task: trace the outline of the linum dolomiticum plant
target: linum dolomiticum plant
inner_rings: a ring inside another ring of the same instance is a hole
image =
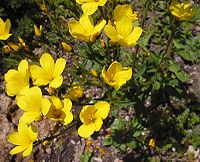
[[[76,136],[69,131],[74,127],[79,137],[87,139],[95,139],[99,136],[103,136],[102,147],[112,146],[124,154],[137,152],[141,159],[147,157],[149,161],[155,160],[153,155],[167,153],[172,147],[177,147],[177,157],[185,150],[182,146],[192,145],[196,148],[200,146],[198,129],[200,122],[199,107],[194,104],[196,100],[188,89],[188,83],[189,77],[182,67],[176,60],[180,57],[185,64],[199,63],[199,49],[200,43],[199,34],[191,32],[199,17],[199,7],[196,1],[191,2],[178,0],[166,1],[143,0],[139,1],[113,0],[38,0],[34,3],[29,3],[37,9],[34,17],[27,14],[23,17],[18,17],[16,22],[12,16],[3,16],[0,9],[0,52],[2,60],[0,65],[3,70],[5,90],[6,94],[16,101],[16,105],[23,112],[18,120],[16,130],[7,135],[7,140],[15,146],[9,151],[11,155],[20,153],[24,156],[28,156],[34,153],[38,145],[48,145],[56,138]],[[39,136],[41,131],[38,125],[49,120],[57,124],[51,128],[48,135],[44,137]],[[80,161],[88,161],[96,153],[93,147],[86,147],[84,154],[80,157]],[[99,89],[98,94],[87,94],[92,90]],[[24,3],[20,2],[18,8]],[[16,8],[13,12],[19,12]]]

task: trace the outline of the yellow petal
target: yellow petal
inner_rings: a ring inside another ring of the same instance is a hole
[[[95,127],[95,131],[99,131],[101,128],[103,124],[103,122],[101,118],[102,117],[97,117],[94,122]]]
[[[7,19],[5,23],[5,33],[9,34],[10,28],[11,28],[11,24],[10,19]]]
[[[31,111],[27,112],[24,112],[22,116],[21,116],[19,120],[20,120],[21,123],[28,124],[32,123],[39,115],[40,117],[41,112],[35,111],[29,112]]]
[[[110,104],[108,102],[104,101],[97,101],[99,102],[95,103],[95,106],[97,110],[96,114],[101,117],[103,118],[101,119],[105,119],[107,117],[110,110]]]
[[[103,20],[98,23],[94,28],[94,31],[100,33],[104,26],[105,26],[106,22],[107,21],[103,19]]]
[[[82,15],[79,21],[80,23],[84,28],[86,32],[86,35],[89,35],[93,33],[94,27],[94,23],[92,17],[88,15]]]
[[[63,106],[61,101],[58,97],[54,96],[51,96],[51,100],[56,109],[61,109]]]
[[[119,62],[115,61],[113,62],[112,62],[107,71],[107,75],[111,78],[113,78],[115,74],[121,70],[122,68],[122,66]]]
[[[126,41],[129,46],[134,45],[135,45],[137,41],[140,37],[142,33],[143,29],[142,31],[142,28],[138,27],[134,27],[132,32],[131,33],[126,39]]]
[[[14,132],[10,134],[7,136],[8,141],[13,144],[16,145],[22,145],[20,144],[24,143],[24,139],[19,136],[18,132]]]
[[[72,103],[70,99],[65,99],[63,100],[64,104],[64,109],[65,109],[69,111],[70,111],[72,107]]]
[[[24,150],[23,155],[24,157],[30,155],[32,151],[33,145],[32,143]]]
[[[23,60],[19,63],[18,70],[22,75],[24,78],[27,76],[28,70],[28,62],[25,60]]]
[[[30,70],[31,76],[33,80],[33,84],[39,86],[44,85],[48,85],[46,84],[50,83],[51,79],[45,71],[40,67],[36,65],[32,65],[31,67],[30,65]]]
[[[49,87],[56,88],[60,87],[61,86],[63,81],[63,78],[64,77],[60,76],[55,78],[50,82]]]
[[[4,35],[0,35],[0,40],[6,40],[13,34],[2,34]]]
[[[12,149],[9,153],[12,154],[16,154],[22,152],[26,149],[26,146],[23,146],[19,145],[21,146],[17,146]]]
[[[45,98],[43,98],[42,100],[41,107],[43,116],[44,115],[46,115],[48,113],[51,106],[51,104],[49,100]]]
[[[99,4],[97,5],[101,6],[104,6],[106,4],[107,0],[98,0]]]
[[[56,59],[58,60],[56,61],[53,74],[53,78],[59,77],[62,73],[65,67],[66,61],[66,60],[62,58],[58,58],[60,59]]]
[[[104,30],[107,36],[114,42],[118,41],[117,40],[117,34],[118,34],[116,30],[112,25],[110,21],[108,23],[104,28]]]
[[[45,53],[41,56],[40,61],[41,66],[49,77],[49,78],[53,76],[54,70],[54,61],[51,55],[47,53]]]
[[[93,134],[95,130],[95,124],[91,124],[87,125],[84,124],[82,125],[78,128],[78,132],[79,136],[84,137],[82,138],[87,138]]]
[[[124,69],[115,74],[114,78],[113,79],[118,85],[119,87],[115,87],[115,89],[119,89],[120,86],[121,88],[122,85],[126,84],[127,81],[131,79],[132,75],[132,69],[130,68],[126,68],[128,69]]]
[[[17,94],[22,90],[25,88],[29,87],[29,83],[28,80],[26,81],[21,73],[15,70],[11,70],[13,69],[9,70],[5,75],[6,87],[6,92],[9,96],[13,96]]]
[[[133,27],[131,19],[127,17],[125,17],[121,18],[117,23],[116,21],[116,29],[120,36],[122,36],[124,39],[128,37],[129,36],[131,32]]]
[[[92,15],[98,8],[99,3],[97,2],[89,2],[91,3],[86,3],[82,4],[81,8],[82,8],[84,14],[88,15]]]
[[[127,15],[131,16],[133,14],[132,11],[131,7],[127,4],[123,5],[117,5],[114,10],[114,19],[115,21],[119,21],[123,16],[129,16]]]
[[[33,87],[29,89],[28,89],[26,93],[24,95],[20,95],[16,97],[16,101],[18,106],[23,110],[26,111],[41,111],[40,106],[41,108],[42,94],[42,93],[39,87]]]
[[[62,124],[66,125],[72,122],[73,118],[73,116],[71,112],[65,109],[61,109],[63,110],[65,114],[64,123]]]
[[[77,38],[81,39],[82,40],[86,41],[90,38],[88,38],[83,35],[86,35],[86,32],[83,26],[77,21],[73,19],[70,21],[69,21],[68,25],[70,34],[74,37]]]

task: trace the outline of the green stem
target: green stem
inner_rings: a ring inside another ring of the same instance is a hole
[[[141,27],[143,30],[145,22],[148,14],[148,10],[149,10],[151,4],[151,0],[146,0],[145,3],[144,7],[145,5],[144,11],[142,17]],[[140,46],[137,46],[136,51],[136,56],[138,53],[140,48],[138,47]]]

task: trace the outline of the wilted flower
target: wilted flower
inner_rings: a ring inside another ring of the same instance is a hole
[[[11,28],[11,24],[10,19],[8,19],[4,22],[0,17],[0,40],[6,40],[13,34],[9,34],[10,28]]]
[[[18,131],[11,133],[7,138],[9,142],[17,146],[13,148],[10,152],[10,154],[16,154],[22,152],[23,152],[23,156],[27,156],[31,154],[33,146],[33,142],[37,139],[38,134],[37,127],[30,125],[30,126],[22,124],[19,124],[18,127]]]
[[[28,47],[27,47],[25,42],[22,38],[18,37],[19,43],[19,44],[24,50],[28,51]]]
[[[16,100],[17,104],[20,108],[21,109],[25,111],[21,117],[20,118],[21,123],[28,124],[29,124],[35,120],[36,119],[40,118],[41,115],[46,115],[48,112],[50,108],[51,104],[49,100],[45,98],[43,98],[41,90],[39,87],[31,87],[31,88],[25,91],[21,94],[16,97]]]
[[[8,45],[4,45],[5,52],[9,53],[10,52],[14,52],[12,51],[16,52],[19,51],[20,47],[21,49],[20,45],[10,42],[9,41]]]
[[[80,119],[83,124],[79,127],[78,132],[78,134],[82,137],[87,138],[95,132],[93,131],[99,131],[102,126],[103,122],[103,118],[104,119],[107,117],[110,110],[110,104],[108,102],[104,101],[99,101],[93,105],[88,105],[84,106],[79,115]]]
[[[107,25],[104,28],[104,30],[106,34],[111,40],[113,42],[119,43],[120,45],[125,46],[132,46],[138,43],[137,42],[137,41],[140,37],[142,33],[142,28],[138,27],[134,27],[131,19],[125,16],[124,17],[120,19],[121,20],[115,22],[116,26],[116,29],[113,27],[111,22],[109,21]]]
[[[36,35],[39,37],[42,35],[43,28],[41,24],[39,28],[35,25],[34,26],[34,30]]]
[[[98,9],[98,6],[104,6],[106,4],[107,0],[76,0],[77,3],[82,4],[81,8],[82,8],[84,14],[91,15]]]
[[[41,56],[40,61],[40,63],[41,67],[36,65],[34,65],[30,66],[30,68],[31,76],[33,80],[33,84],[39,86],[50,84],[48,85],[53,88],[57,88],[60,87],[63,81],[63,77],[61,75],[65,67],[66,61],[65,59],[61,58],[57,59],[55,64],[54,61],[51,55],[47,53],[45,53]]]
[[[22,60],[19,65],[17,70],[12,69],[8,71],[5,75],[6,92],[9,96],[13,96],[16,95],[24,90],[29,88],[29,73],[28,62],[26,60]]]
[[[68,44],[64,42],[61,43],[65,51],[70,52],[72,51],[72,47]]]
[[[56,121],[60,121],[63,125],[66,125],[73,121],[73,116],[71,112],[70,112],[72,107],[72,103],[70,99],[65,99],[61,101],[58,97],[54,96],[51,97],[52,104],[50,109],[47,115],[47,117],[51,119],[52,120]]]
[[[79,21],[79,22],[74,19],[71,20],[68,25],[69,27],[69,31],[71,35],[75,38],[77,38],[86,42],[94,42],[102,29],[105,26],[106,22],[104,19],[99,23],[95,26],[94,27],[94,23],[92,17],[87,15],[82,15]]]
[[[73,100],[76,100],[82,97],[83,95],[83,90],[81,86],[74,86],[70,88],[69,89],[69,93],[64,96],[68,98],[69,98]]]
[[[170,11],[172,15],[176,16],[179,20],[188,20],[192,18],[195,14],[195,12],[190,6],[189,2],[183,2],[181,3],[177,0],[172,0],[172,1],[169,7],[169,11]]]
[[[126,84],[127,81],[131,79],[132,75],[132,69],[129,67],[122,67],[122,66],[119,62],[115,61],[109,66],[109,67],[107,71],[106,72],[105,66],[102,71],[102,75],[104,79],[105,82],[111,86],[113,86],[117,91],[122,85]]]
[[[121,18],[126,17],[130,19],[131,21],[135,21],[138,20],[137,13],[138,12],[135,12],[133,13],[131,6],[127,4],[123,5],[117,5],[114,10],[114,19],[115,21],[119,21]]]

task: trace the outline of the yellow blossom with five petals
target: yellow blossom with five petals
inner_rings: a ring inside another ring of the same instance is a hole
[[[71,112],[70,112],[72,107],[72,103],[70,99],[66,98],[65,99],[61,101],[58,97],[54,96],[51,97],[52,104],[50,109],[47,115],[47,117],[51,119],[52,120],[56,121],[60,121],[63,125],[66,125],[72,122],[73,118],[73,116]]]
[[[30,78],[28,63],[26,60],[23,60],[19,63],[18,70],[11,69],[5,74],[5,78],[6,92],[8,95],[9,96],[14,96],[25,90],[29,88],[29,76]]]
[[[82,15],[79,21],[79,22],[74,19],[73,19],[68,23],[69,29],[70,34],[75,38],[82,40],[86,42],[94,42],[102,29],[105,26],[106,22],[104,19],[95,26],[94,27],[94,22],[91,16],[86,15]]]
[[[126,84],[127,81],[131,79],[132,75],[132,68],[128,67],[121,67],[123,66],[119,63],[120,62],[114,61],[109,67],[107,71],[106,72],[105,66],[102,71],[102,75],[103,77],[105,82],[111,86],[113,86],[117,91],[122,85]]]
[[[138,27],[134,27],[132,23],[132,20],[126,16],[125,16],[120,19],[120,20],[115,22],[116,25],[116,29],[113,27],[111,22],[109,21],[107,25],[104,28],[104,30],[106,34],[111,40],[112,42],[117,43],[118,43],[123,46],[132,46],[138,43],[137,42],[137,41],[140,37],[142,33],[142,28]]]
[[[102,126],[103,122],[103,118],[104,119],[108,116],[110,109],[110,104],[108,102],[104,101],[99,101],[93,105],[88,105],[84,106],[79,115],[80,119],[83,124],[78,128],[78,134],[82,137],[87,138],[95,132],[93,131],[99,131]]]
[[[56,60],[56,63],[54,63],[54,60],[50,54],[46,53],[45,53],[41,56],[40,61],[40,63],[41,67],[36,65],[34,65],[30,66],[30,70],[31,76],[33,80],[33,84],[37,86],[41,86],[49,84],[49,87],[56,88],[60,87],[63,81],[62,73],[65,67],[66,61],[64,58],[60,58]]]
[[[11,24],[10,19],[8,19],[4,22],[0,17],[0,40],[6,40],[13,34],[9,34],[11,26]]]
[[[16,154],[22,152],[23,152],[23,156],[27,156],[31,154],[33,146],[33,142],[37,139],[38,134],[37,127],[36,127],[32,125],[28,126],[28,125],[19,124],[18,127],[18,131],[12,132],[14,133],[9,134],[7,138],[9,142],[17,146],[13,148],[10,152],[10,154]]]
[[[195,14],[195,12],[191,7],[189,2],[183,2],[181,3],[177,0],[172,0],[171,4],[170,2],[169,10],[173,16],[174,15],[176,17],[180,20],[188,20],[192,18]]]
[[[82,8],[84,14],[88,15],[92,15],[98,8],[98,6],[104,6],[106,4],[107,0],[76,0],[77,3],[82,4],[81,8]]]
[[[24,112],[22,116],[20,118],[20,122],[25,124],[29,124],[35,120],[41,117],[41,115],[46,115],[48,112],[51,106],[51,105],[50,101],[46,98],[43,98],[41,90],[39,87],[31,87],[31,88],[25,91],[21,94],[16,97],[16,102],[20,109],[24,110]]]

